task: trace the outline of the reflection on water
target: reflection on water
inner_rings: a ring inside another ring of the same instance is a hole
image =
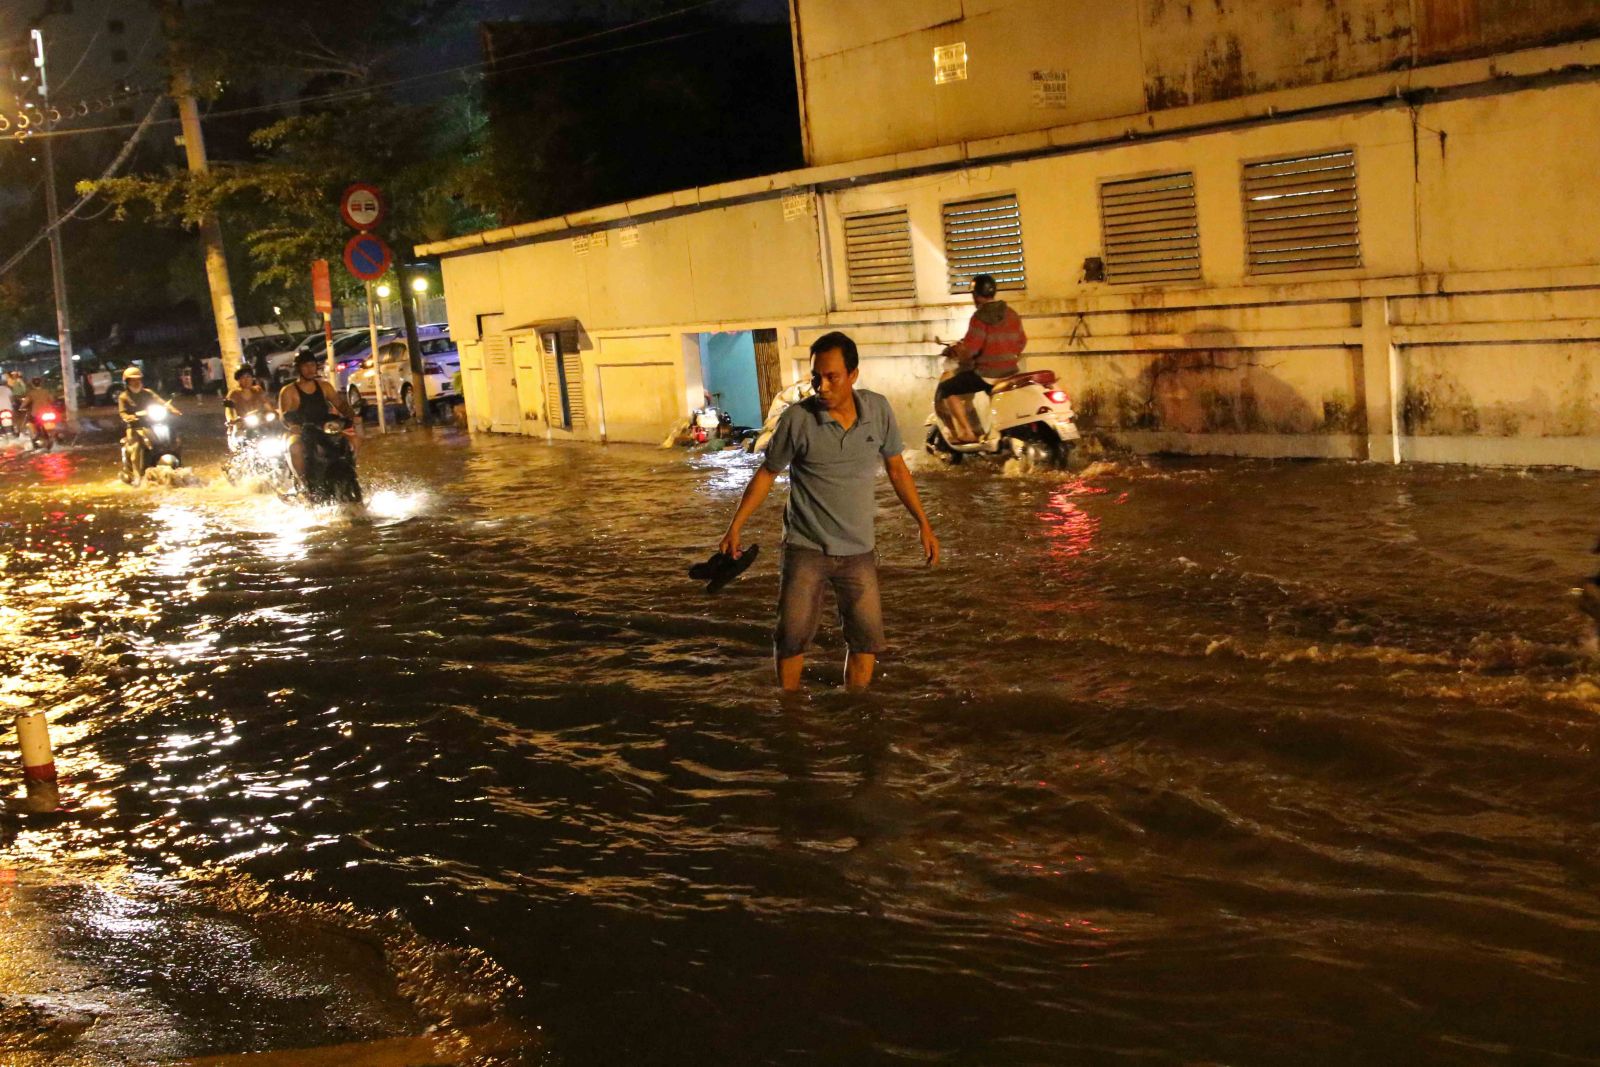
[[[807,699],[780,701],[766,680],[776,566],[764,560],[715,599],[682,574],[715,544],[756,460],[739,452],[705,454],[409,437],[362,449],[369,507],[307,511],[246,490],[123,491],[77,454],[63,483],[48,456],[15,481],[0,531],[0,703],[49,705],[70,797],[96,815],[0,837],[10,864],[40,864],[99,851],[148,874],[224,863],[292,897],[399,916],[430,938],[489,953],[529,990],[521,1007],[566,1063],[863,1062],[1055,1063],[1150,1058],[1223,1063],[1597,1061],[1600,1030],[1593,1008],[1600,944],[1593,786],[1600,692],[1567,595],[1589,566],[1593,476],[1247,463],[1133,465],[1076,476],[1001,478],[981,469],[918,469],[948,560],[935,572],[919,567],[915,531],[883,487],[880,532],[891,641],[879,688],[863,699],[836,689],[838,634],[825,629]],[[779,542],[777,500],[751,525],[749,541]]]

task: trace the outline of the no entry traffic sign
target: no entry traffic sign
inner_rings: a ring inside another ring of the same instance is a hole
[[[354,183],[345,190],[340,200],[340,210],[343,220],[353,228],[365,231],[374,228],[384,216],[385,206],[381,194],[375,186],[365,183]]]
[[[345,246],[343,258],[346,266],[355,277],[364,281],[375,281],[388,271],[392,261],[392,255],[386,243],[375,235],[364,233],[352,237]]]

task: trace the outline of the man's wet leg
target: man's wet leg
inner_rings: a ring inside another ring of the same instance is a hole
[[[824,588],[827,582],[828,562],[823,552],[786,545],[781,571],[777,625],[774,634],[774,656],[778,683],[784,690],[795,691],[801,687],[804,657],[820,623]]]
[[[847,689],[857,691],[868,689],[872,681],[875,669],[876,655],[872,653],[852,652],[847,654],[844,673],[844,683]]]
[[[776,673],[779,685],[783,690],[792,692],[801,690],[803,672],[804,654],[785,657],[781,655],[775,656]]]

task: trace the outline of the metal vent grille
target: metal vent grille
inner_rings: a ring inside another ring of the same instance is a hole
[[[943,208],[943,224],[950,293],[970,292],[973,275],[991,274],[1001,289],[1023,289],[1026,285],[1021,217],[1018,199],[1015,194],[947,204]]]
[[[564,409],[559,362],[559,348],[556,333],[547,333],[542,336],[543,368],[547,422],[552,427],[566,428],[567,423]]]
[[[1194,176],[1191,171],[1158,176],[1105,182],[1100,186],[1101,212],[1106,280],[1111,283],[1129,284],[1201,279],[1201,272]]]
[[[570,428],[577,429],[585,427],[587,423],[583,368],[582,361],[574,343],[572,351],[563,353],[564,384],[566,389],[570,419]]]
[[[1242,183],[1246,218],[1249,272],[1255,274],[1355,268],[1361,265],[1354,150],[1343,150],[1244,165]]]
[[[869,301],[894,299],[915,300],[916,292],[909,221],[906,209],[900,209],[849,216],[844,219],[845,241],[849,293],[851,301]]]

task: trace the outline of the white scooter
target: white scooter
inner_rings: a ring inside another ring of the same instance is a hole
[[[995,383],[981,415],[973,396],[951,398],[944,403],[966,403],[968,424],[980,430],[978,441],[959,442],[937,400],[927,422],[926,450],[938,460],[956,465],[969,455],[985,455],[1005,459],[1015,458],[1027,469],[1064,469],[1080,435],[1068,394],[1055,387],[1057,378],[1053,371],[1041,370],[1012,375]],[[949,359],[940,383],[960,372],[960,366]]]

